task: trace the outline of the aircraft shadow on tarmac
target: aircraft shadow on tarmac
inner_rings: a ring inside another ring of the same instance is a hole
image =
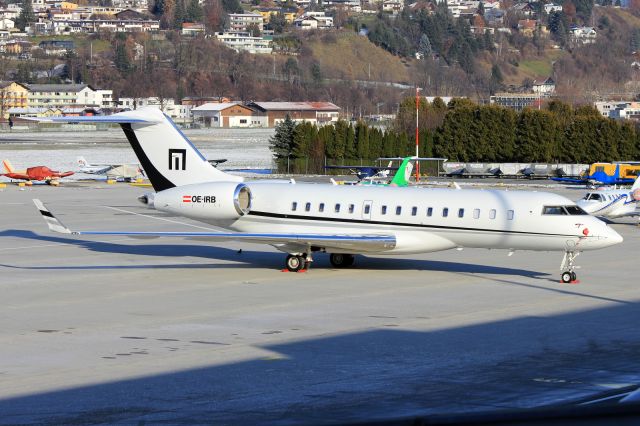
[[[427,331],[415,331],[389,328],[398,317],[376,317],[377,311],[371,311],[371,329],[349,333],[300,339],[295,329],[284,328],[277,334],[263,333],[274,342],[254,346],[269,351],[269,356],[256,355],[247,360],[219,363],[217,359],[219,353],[244,342],[233,337],[210,336],[203,330],[202,340],[218,340],[218,345],[204,345],[176,334],[138,336],[131,340],[131,353],[121,353],[126,337],[117,338],[112,352],[94,351],[95,359],[85,359],[86,365],[136,377],[68,388],[62,383],[60,389],[0,400],[0,424],[236,424],[240,418],[244,424],[333,424],[383,418],[529,407],[570,401],[610,389],[613,383],[628,384],[640,382],[637,361],[640,357],[639,303],[628,303],[545,316],[526,316]],[[171,369],[172,356],[197,355],[212,362],[210,366],[181,370]],[[166,367],[164,372],[142,376],[135,366],[150,362]],[[239,330],[237,337],[260,330]],[[65,372],[73,379],[74,369],[69,365]],[[55,333],[41,336],[49,340],[57,338]],[[3,373],[12,375],[11,367],[5,367]],[[423,320],[428,320],[429,311],[425,309]],[[82,343],[82,336],[76,336],[77,345]]]
[[[172,259],[179,257],[193,257],[238,262],[242,263],[242,268],[277,268],[283,264],[284,253],[275,252],[243,250],[241,255],[236,249],[205,245],[165,244],[123,244],[112,242],[86,240],[74,237],[69,238],[50,235],[41,235],[29,230],[7,230],[0,232],[0,237],[15,237],[40,241],[79,246],[95,252],[147,256],[160,256]],[[389,258],[372,256],[358,256],[355,269],[368,270],[413,270],[444,271],[456,273],[510,275],[515,275],[536,278],[548,276],[548,273],[515,268],[487,265],[404,258]],[[26,269],[111,269],[178,268],[195,269],[218,268],[234,268],[231,264],[207,264],[173,263],[164,265],[97,265],[68,266],[20,267]],[[325,268],[330,266],[326,255],[318,254],[314,258],[314,266]]]

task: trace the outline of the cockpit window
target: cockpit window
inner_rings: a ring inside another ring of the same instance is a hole
[[[571,206],[564,206],[564,207],[567,211],[569,215],[587,215],[588,213],[578,206],[573,206],[569,205]]]
[[[594,193],[588,193],[584,198],[584,200],[592,200],[601,201],[602,199],[600,194]]]
[[[543,209],[543,215],[567,215],[568,213],[564,210],[562,206],[544,206]]]
[[[587,215],[588,213],[578,206],[574,205],[567,206],[543,206],[543,215]]]

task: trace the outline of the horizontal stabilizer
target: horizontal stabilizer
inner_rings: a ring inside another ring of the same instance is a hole
[[[73,116],[51,117],[38,117],[32,118],[24,117],[28,119],[41,122],[66,123],[101,123],[124,124],[158,123],[162,121],[161,119],[138,111],[129,111],[105,116]]]
[[[59,233],[69,234],[73,233],[69,229],[60,222],[44,205],[39,199],[33,199],[34,203],[40,212],[48,226],[49,230]]]

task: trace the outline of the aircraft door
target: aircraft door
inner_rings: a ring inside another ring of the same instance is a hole
[[[362,214],[362,218],[366,220],[371,220],[371,212],[373,207],[373,203],[371,200],[367,200],[363,202]]]

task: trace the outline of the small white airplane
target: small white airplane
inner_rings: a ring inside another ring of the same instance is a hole
[[[39,200],[33,200],[52,231],[77,235],[122,235],[136,237],[192,237],[213,241],[234,240],[269,244],[286,253],[286,269],[296,271],[309,266],[315,253],[328,252],[333,267],[346,267],[354,264],[354,254],[405,255],[467,247],[476,248],[519,250],[562,251],[564,255],[561,267],[563,283],[576,281],[574,260],[582,251],[608,247],[622,242],[623,238],[605,223],[585,212],[572,201],[559,195],[543,192],[377,186],[351,186],[305,183],[258,181],[243,182],[243,178],[227,174],[212,166],[165,114],[155,108],[145,108],[109,116],[85,117],[54,117],[43,120],[58,122],[107,122],[120,124],[156,192],[143,195],[138,199],[157,210],[193,219],[224,228],[230,232],[142,232],[120,231],[72,231],[61,223]]]
[[[600,189],[587,193],[584,198],[580,199],[575,203],[591,215],[613,219],[628,216],[639,216],[640,212],[637,209],[638,202],[640,202],[640,177],[638,177],[630,189]]]
[[[77,163],[80,168],[79,172],[90,174],[104,174],[108,171],[117,166],[118,165],[106,164],[89,164],[83,156],[77,156]]]
[[[80,156],[76,158],[80,167],[79,171],[83,173],[105,175],[110,179],[117,179],[121,178],[127,180],[134,179],[145,175],[140,166],[136,164],[91,164],[86,161],[84,157]]]

